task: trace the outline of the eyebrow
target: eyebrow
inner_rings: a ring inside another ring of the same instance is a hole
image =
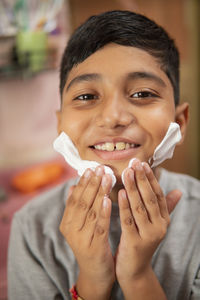
[[[150,72],[141,71],[137,71],[135,72],[131,72],[127,74],[127,79],[129,80],[146,79],[151,81],[155,81],[157,83],[161,86],[166,87],[166,85],[164,81],[158,76]],[[67,86],[65,90],[66,92],[74,85],[81,82],[88,82],[102,79],[102,77],[100,74],[96,73],[87,73],[78,76],[72,79]]]
[[[99,80],[103,77],[100,74],[96,73],[89,73],[87,74],[83,74],[76,77],[71,80],[66,88],[66,92],[67,91],[75,84],[86,81],[87,82],[97,80]]]
[[[127,77],[129,80],[146,79],[152,81],[154,81],[160,85],[161,86],[166,87],[166,85],[164,81],[158,76],[153,73],[149,72],[131,72],[130,74],[129,72]]]

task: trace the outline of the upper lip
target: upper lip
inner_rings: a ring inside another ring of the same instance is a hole
[[[125,137],[104,137],[104,138],[96,140],[92,145],[89,146],[93,146],[106,143],[113,143],[122,142],[131,144],[135,144],[139,145],[140,144],[137,140],[133,139],[135,140]]]

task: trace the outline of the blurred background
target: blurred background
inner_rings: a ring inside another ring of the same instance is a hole
[[[6,265],[9,234],[13,213],[41,192],[77,174],[53,150],[52,143],[57,134],[55,113],[60,104],[59,89],[59,65],[61,56],[71,32],[91,15],[114,9],[125,9],[141,13],[151,18],[164,27],[175,40],[181,55],[181,100],[189,102],[190,106],[190,122],[185,142],[181,147],[177,148],[173,159],[162,164],[167,169],[188,174],[200,179],[200,120],[199,116],[200,110],[199,98],[200,90],[200,54],[199,50],[200,42],[200,1],[195,0],[83,0],[0,0],[0,237],[0,300],[7,299]]]

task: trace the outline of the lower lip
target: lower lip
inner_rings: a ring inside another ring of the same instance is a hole
[[[135,156],[140,148],[140,145],[139,147],[127,149],[128,150],[124,150],[106,151],[100,150],[93,148],[90,149],[99,157],[104,160],[120,160],[130,158]]]

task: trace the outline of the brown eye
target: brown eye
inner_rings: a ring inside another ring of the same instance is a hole
[[[145,98],[154,98],[158,97],[157,95],[151,92],[147,91],[139,91],[141,92],[137,92],[131,95],[132,98],[140,98],[138,99]]]
[[[79,100],[84,101],[93,100],[99,98],[95,95],[91,94],[83,94],[78,96],[73,100]]]

